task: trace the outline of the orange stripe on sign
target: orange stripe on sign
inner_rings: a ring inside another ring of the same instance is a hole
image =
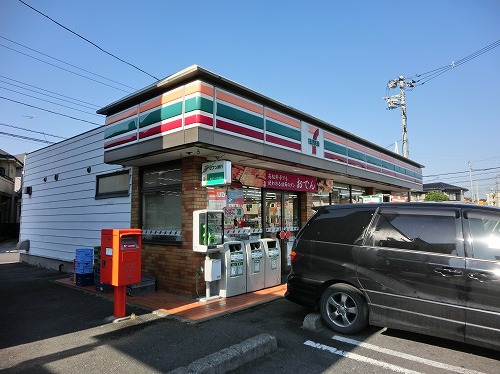
[[[366,153],[367,148],[363,146],[351,141],[347,141],[347,146],[350,148]]]
[[[213,97],[213,86],[206,84],[203,82],[199,81],[195,81],[195,82],[189,84],[185,86],[185,96],[195,93],[200,93]]]
[[[128,109],[114,115],[107,117],[105,121],[105,125],[109,125],[137,114],[138,112],[138,106],[135,106],[135,107]]]
[[[324,132],[324,138],[330,140],[331,140],[343,145],[346,145],[346,139],[340,137],[327,132]]]
[[[178,88],[178,89],[173,90],[163,94],[149,101],[140,104],[140,109],[141,113],[162,105],[169,102],[173,101],[177,99],[182,98],[183,93],[182,92],[182,88]]]
[[[271,110],[270,109],[266,109],[266,117],[268,117],[297,128],[301,127],[300,121]]]
[[[222,91],[217,91],[216,96],[216,98],[232,104],[243,108],[259,114],[263,115],[264,111],[263,107],[261,105],[257,105],[245,100],[241,99],[237,97]]]

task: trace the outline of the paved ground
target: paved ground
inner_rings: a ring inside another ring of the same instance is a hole
[[[157,372],[167,372],[173,370],[182,373],[195,365],[200,373],[205,372],[212,366],[231,361],[232,368],[276,349],[276,339],[263,331],[251,328],[246,331],[226,331],[220,336],[211,329],[199,328],[194,324],[186,324],[170,318],[163,318],[139,307],[127,305],[127,314],[135,318],[113,323],[113,302],[99,294],[93,294],[61,285],[53,281],[69,276],[56,271],[19,263],[19,253],[15,250],[16,241],[0,242],[0,298],[2,307],[0,311],[0,372],[28,373],[71,372],[99,373],[110,370],[102,365],[110,365],[114,370],[122,373]]]

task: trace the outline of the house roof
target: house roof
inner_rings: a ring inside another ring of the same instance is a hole
[[[23,167],[23,162],[22,162],[17,158],[15,156],[11,155],[3,150],[1,148],[0,151],[0,159],[6,160],[8,161],[12,161],[18,164],[19,167]]]
[[[429,183],[423,184],[423,191],[426,192],[431,191],[452,192],[458,192],[462,191],[465,192],[469,191],[468,189],[461,187],[441,182],[436,182],[438,183]]]

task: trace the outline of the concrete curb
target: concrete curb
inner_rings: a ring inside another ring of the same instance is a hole
[[[303,323],[303,328],[311,331],[318,332],[324,329],[325,327],[322,320],[320,313],[311,313],[305,316]]]
[[[260,334],[230,347],[195,361],[186,367],[178,368],[168,373],[173,374],[216,374],[225,373],[238,368],[258,358],[277,350],[277,341],[275,337],[268,334]]]

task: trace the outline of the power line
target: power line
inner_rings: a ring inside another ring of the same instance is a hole
[[[98,74],[69,63],[49,55],[19,43],[7,38],[0,35],[0,39],[1,38],[15,44],[42,55],[62,63],[83,71],[90,74],[109,81],[120,85],[131,89],[135,91],[137,89],[133,87],[127,85],[113,80],[109,78],[102,76]]]
[[[151,77],[157,81],[159,81],[159,79],[134,65],[124,60],[105,50],[96,44],[77,33],[66,27],[48,16],[36,9],[21,0],[19,0],[20,2],[33,10],[43,16],[55,23],[61,27],[89,43],[97,48],[103,52],[128,65],[142,72]]]
[[[16,138],[24,139],[25,140],[34,141],[47,144],[54,144],[55,142],[48,141],[46,140],[29,137],[20,135],[2,132],[0,132],[0,135],[10,136]]]
[[[59,96],[67,98],[71,100],[80,102],[86,104],[92,105],[95,108],[100,108],[100,106],[92,103],[77,99],[57,93],[56,92],[45,89],[25,83],[17,80],[0,75],[0,78],[7,79],[26,86],[36,88],[36,89],[51,93]],[[3,81],[5,82],[4,83],[10,84],[16,86],[12,83]],[[16,87],[22,88],[20,85]]]
[[[47,136],[63,139],[67,139],[67,138],[56,135],[50,134],[43,132],[38,131],[24,128],[16,126],[3,123],[0,123],[0,126],[4,126],[12,128],[18,129],[29,132],[40,134]]]
[[[414,76],[422,78],[414,81],[415,85],[422,85],[431,80],[436,78],[441,75],[450,70],[474,59],[491,50],[499,46],[500,46],[500,40],[498,40],[493,43],[465,57],[457,61],[452,61],[452,63],[436,69],[421,74],[417,74]]]
[[[57,68],[73,74],[81,77],[95,82],[115,89],[126,93],[130,93],[130,91],[125,90],[100,81],[86,76],[65,68],[56,65],[38,58],[25,53],[4,45],[0,43],[0,47],[1,46],[8,49],[23,55],[44,63]]]
[[[80,106],[89,109],[95,109],[95,108],[80,104],[64,99],[59,98],[55,96],[50,95],[41,93],[36,91],[30,90],[21,86],[18,86],[4,81],[0,79],[0,82],[13,85],[15,87],[16,87],[29,91],[49,97],[62,101],[67,102],[71,104]],[[9,88],[4,87],[0,87],[1,88],[27,96],[31,97],[51,103],[63,106],[63,105],[55,103],[54,103],[50,101],[26,94]],[[89,114],[96,115],[95,113],[83,112]],[[77,110],[79,109],[74,109]]]
[[[32,95],[27,94],[17,91],[4,87],[0,86],[0,89],[4,89],[13,92],[29,97],[56,105],[73,110],[81,112],[87,114],[100,117],[100,115],[71,107],[48,100],[43,99]]]
[[[2,99],[17,103],[23,105],[27,106],[44,111],[54,114],[66,117],[71,119],[88,123],[98,126],[102,126],[102,124],[100,124],[93,122],[81,119],[67,115],[56,112],[46,109],[35,106],[25,103],[21,102],[11,99],[0,96],[0,99]]]
[[[437,177],[446,175],[461,174],[467,173],[470,171],[462,171],[460,172],[444,173],[440,174],[428,175],[422,177]],[[472,169],[470,170],[474,172],[478,171],[482,171],[495,170],[500,169],[500,167],[494,167],[490,168],[476,169]]]

